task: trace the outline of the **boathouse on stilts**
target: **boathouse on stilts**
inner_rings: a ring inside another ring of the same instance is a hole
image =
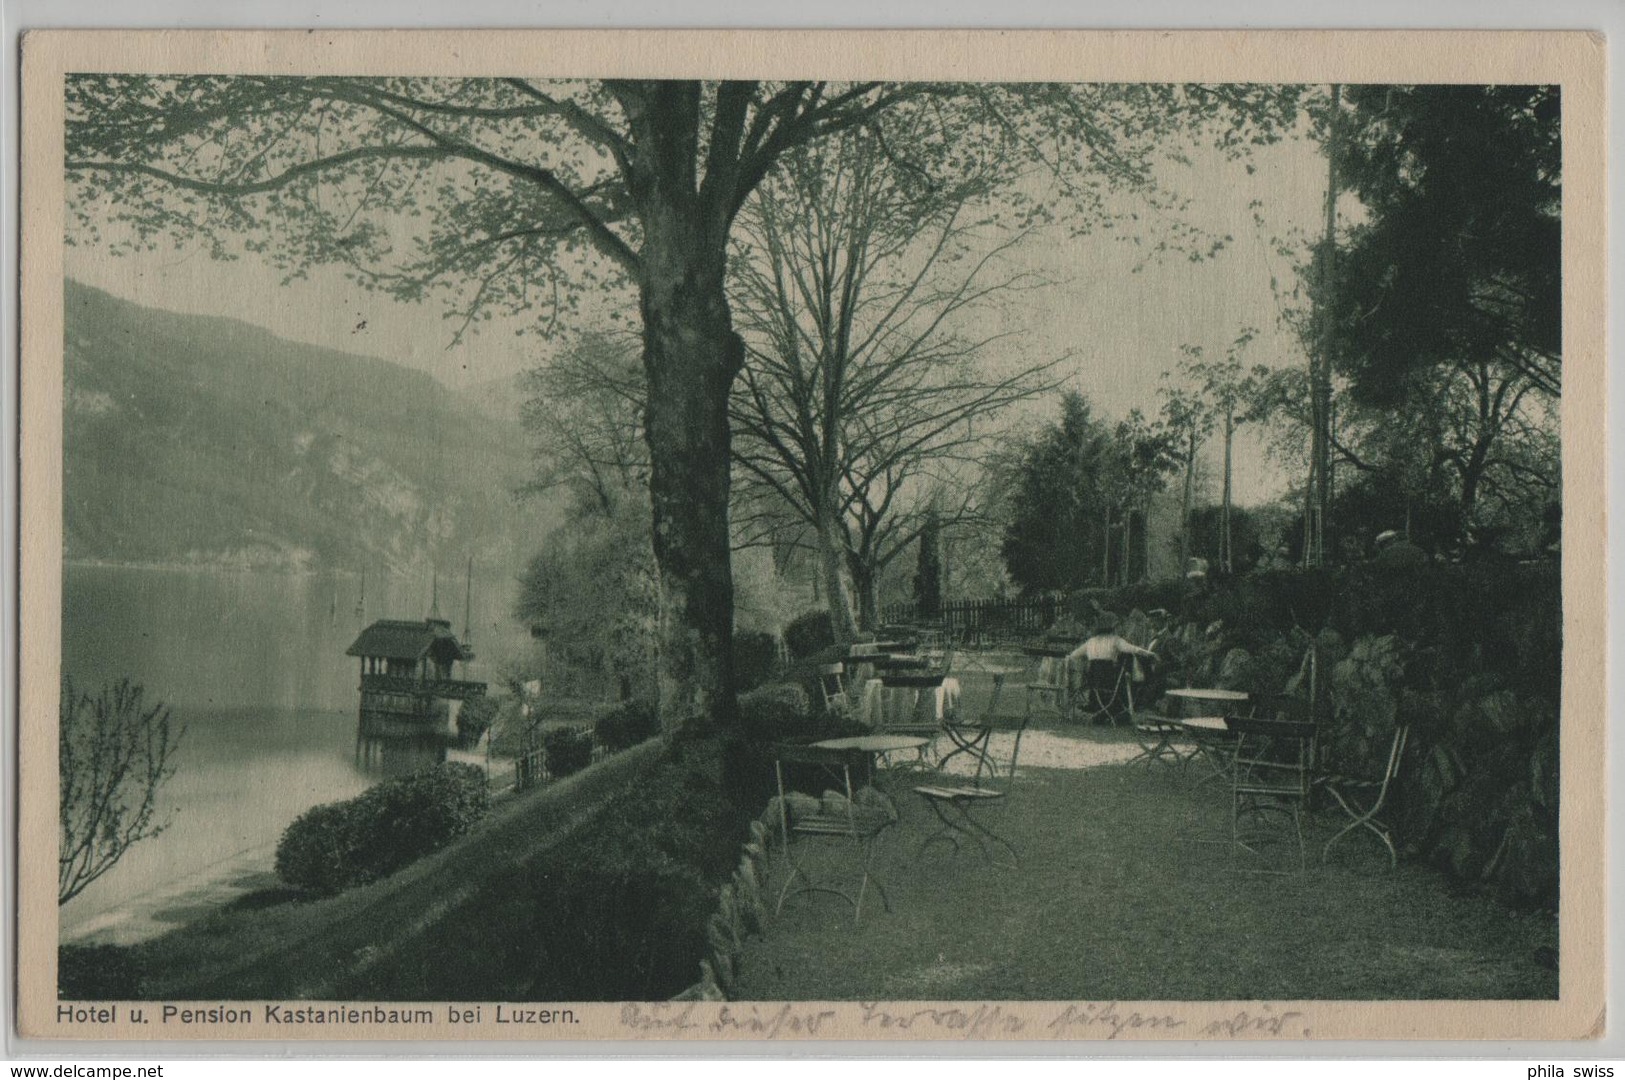
[[[473,652],[454,635],[449,621],[432,615],[421,621],[382,619],[370,624],[345,652],[360,659],[360,706],[356,747],[356,764],[370,771],[400,773],[444,761],[447,747],[457,742],[451,704],[486,695],[486,683],[452,678],[453,664],[474,660]]]

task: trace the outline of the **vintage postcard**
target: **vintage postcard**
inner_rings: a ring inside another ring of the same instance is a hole
[[[1588,33],[582,32],[105,32],[30,33],[23,54],[19,1031],[24,1037],[123,1040],[898,1040],[1293,1042],[1340,1039],[1592,1039],[1604,1034],[1604,41]]]

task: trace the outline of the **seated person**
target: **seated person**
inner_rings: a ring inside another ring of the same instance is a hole
[[[1133,644],[1116,633],[1116,620],[1104,614],[1095,622],[1092,635],[1068,656],[1069,667],[1083,668],[1085,690],[1084,701],[1100,715],[1115,721],[1117,712],[1132,705],[1132,700],[1118,701],[1113,687],[1118,685],[1118,666],[1127,658],[1142,657],[1154,662],[1158,658],[1153,651]]]
[[[1116,619],[1110,616],[1101,616],[1094,625],[1092,635],[1068,656],[1068,661],[1107,661],[1115,663],[1125,656],[1141,656],[1155,661],[1158,657],[1151,650],[1134,645],[1116,633]]]

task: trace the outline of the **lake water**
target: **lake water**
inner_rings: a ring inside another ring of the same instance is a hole
[[[145,687],[148,700],[164,700],[186,732],[174,760],[176,772],[160,794],[171,824],[160,836],[135,844],[115,867],[60,910],[63,936],[123,904],[230,862],[244,852],[273,845],[287,824],[312,805],[352,796],[378,780],[354,766],[359,661],[343,654],[364,624],[378,618],[422,618],[430,605],[430,578],[367,575],[364,614],[360,575],[304,575],[73,566],[64,570],[62,670],[86,690],[127,676]],[[506,591],[476,608],[472,636],[478,657],[467,677],[490,680],[502,661],[524,649],[527,635],[503,613]],[[441,581],[441,609],[462,632],[463,584]]]

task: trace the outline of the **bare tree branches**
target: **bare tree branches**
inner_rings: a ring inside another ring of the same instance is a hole
[[[127,680],[104,688],[94,697],[77,689],[71,679],[63,679],[60,702],[59,765],[60,800],[59,905],[69,901],[112,868],[133,844],[161,833],[168,822],[159,814],[157,798],[161,787],[174,772],[173,756],[183,733],[172,726],[169,709],[160,703],[145,708],[143,689]]]

